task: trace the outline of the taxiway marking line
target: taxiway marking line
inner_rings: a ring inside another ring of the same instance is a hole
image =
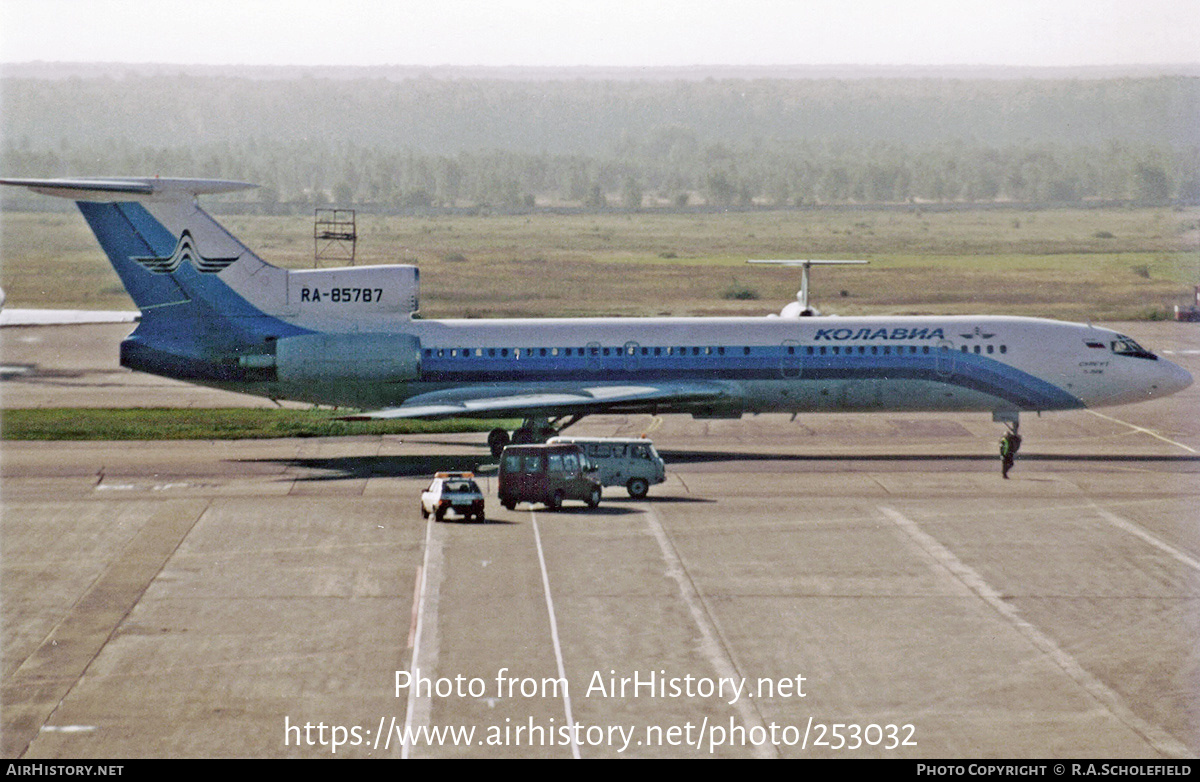
[[[1200,571],[1200,561],[1160,539],[1136,524],[1101,508],[1093,502],[1092,507],[1097,514],[1116,527],[1140,539],[1194,570]]]
[[[1139,432],[1147,434],[1155,438],[1172,445],[1183,449],[1194,454],[1199,453],[1196,449],[1165,437],[1152,430],[1132,424],[1090,409],[1086,411],[1093,415],[1114,423],[1120,424]]]
[[[209,499],[165,500],[64,615],[34,651],[19,664],[0,689],[5,704],[6,721],[16,727],[6,730],[1,746],[6,757],[21,757],[39,732],[56,727],[50,724],[71,692],[81,680],[189,534],[209,510]]]
[[[556,659],[558,674],[561,681],[567,681],[553,602],[548,578],[548,574],[536,514],[530,510],[532,525],[540,567],[545,599],[549,616],[551,636]],[[572,756],[575,759],[581,759],[580,752],[574,729],[574,723],[568,687],[564,689],[563,696],[565,716],[570,731]]]
[[[703,639],[701,649],[707,656],[718,676],[741,681],[742,677],[702,596],[694,584],[673,544],[670,540],[657,514],[651,505],[644,504],[640,506],[644,513],[649,527],[658,544],[669,575],[677,584],[681,595]],[[749,698],[738,699],[735,705],[741,717],[743,725],[749,732],[754,728],[765,729],[761,716]],[[772,758],[777,757],[777,749],[769,742],[754,745],[754,753],[756,757]]]
[[[419,568],[417,578],[415,616],[415,630],[410,631],[412,653],[410,663],[410,681],[416,681],[424,655],[436,655],[436,644],[421,644],[425,636],[426,625],[431,621],[436,628],[439,587],[441,580],[442,555],[440,542],[434,539],[434,518],[431,514],[427,522],[423,562]],[[406,709],[404,739],[401,748],[401,759],[408,759],[411,748],[409,738],[413,735],[412,728],[414,721],[419,719],[422,724],[428,724],[431,707],[430,699],[417,697],[418,687],[409,687]],[[435,578],[430,579],[431,570]]]
[[[990,606],[1009,624],[1050,659],[1112,715],[1143,738],[1157,751],[1171,757],[1192,757],[1190,750],[1164,729],[1145,720],[1133,712],[1119,695],[1088,671],[1048,636],[1019,615],[1017,610],[1004,601],[1000,594],[973,569],[961,561],[956,555],[930,535],[922,530],[917,523],[892,508],[879,505],[878,510],[955,579]]]

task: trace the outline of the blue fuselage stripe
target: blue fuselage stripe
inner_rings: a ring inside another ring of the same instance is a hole
[[[988,357],[954,351],[881,356],[840,355],[812,356],[789,353],[782,347],[756,347],[746,356],[740,347],[726,349],[726,355],[549,356],[531,355],[494,357],[456,349],[454,357],[435,355],[423,357],[421,381],[442,384],[557,382],[595,379],[610,383],[645,383],[679,381],[819,381],[908,380],[938,382],[996,396],[1024,409],[1071,409],[1084,406],[1078,398],[1047,382]]]

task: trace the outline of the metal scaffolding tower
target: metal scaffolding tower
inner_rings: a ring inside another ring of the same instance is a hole
[[[346,209],[319,209],[315,209],[314,227],[314,267],[319,266],[322,260],[348,261],[350,265],[354,265],[357,239],[355,211]]]

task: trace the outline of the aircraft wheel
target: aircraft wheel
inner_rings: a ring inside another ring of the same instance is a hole
[[[504,449],[509,443],[510,439],[508,433],[502,429],[498,428],[491,431],[488,436],[487,440],[491,453],[495,457],[499,457]]]
[[[537,444],[537,439],[533,430],[526,428],[522,428],[515,430],[512,436],[512,444]]]
[[[649,487],[648,481],[641,478],[631,478],[627,484],[627,491],[632,498],[641,499],[647,495]]]

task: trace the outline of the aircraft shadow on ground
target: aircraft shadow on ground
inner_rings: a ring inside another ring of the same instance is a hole
[[[999,454],[795,454],[707,451],[683,451],[659,450],[660,454],[670,470],[671,465],[728,462],[865,463],[876,462],[999,462]],[[1103,454],[1059,454],[1021,453],[1016,461],[1057,462],[1147,463],[1187,464],[1200,462],[1200,455],[1125,455]]]
[[[429,456],[347,456],[327,458],[243,459],[242,462],[279,464],[302,471],[302,475],[289,475],[287,480],[310,481],[341,481],[370,479],[374,477],[432,477],[434,473],[474,473],[480,477],[496,476],[496,465],[492,456],[461,452],[461,455]],[[868,455],[847,455],[843,453],[771,453],[736,451],[666,451],[660,451],[669,472],[673,465],[750,462],[776,462],[800,464],[907,463],[987,463],[1000,461],[1000,456],[975,453],[952,455],[945,453],[872,453]],[[1046,463],[1175,464],[1179,466],[1200,464],[1200,456],[1144,455],[1111,455],[1107,453],[1022,453],[1015,461]]]
[[[431,478],[437,472],[473,472],[480,476],[495,475],[495,467],[490,455],[484,459],[477,455],[465,454],[460,455],[426,456],[354,456],[323,458],[256,459],[238,460],[244,463],[261,463],[278,464],[312,473],[298,476],[290,475],[288,480],[315,481],[351,480],[374,478]]]

